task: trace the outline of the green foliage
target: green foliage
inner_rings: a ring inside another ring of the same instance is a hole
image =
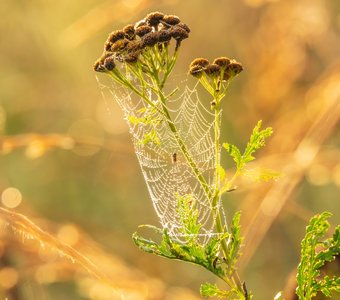
[[[331,215],[328,211],[321,214],[314,216],[310,221],[307,227],[305,236],[301,243],[301,256],[300,263],[298,267],[297,278],[297,282],[298,286],[296,292],[300,300],[309,299],[315,296],[319,292],[323,293],[326,297],[331,297],[332,292],[340,292],[340,278],[335,276],[331,277],[327,276],[321,277],[320,268],[327,262],[333,261],[340,252],[340,224],[335,230],[335,232],[331,238],[322,241],[330,226],[327,220]]]
[[[198,215],[198,211],[195,207],[195,200],[193,195],[189,194],[182,197],[177,193],[176,197],[178,205],[177,210],[182,227],[181,226],[180,231],[183,235],[185,239],[189,244],[195,241],[201,229],[201,224],[197,221]]]
[[[160,145],[161,143],[160,138],[158,136],[157,131],[153,129],[154,130],[151,130],[143,136],[143,140],[138,141],[139,144],[144,145],[148,144],[149,143],[153,143],[157,145]]]
[[[216,297],[219,299],[221,299],[229,297],[232,293],[232,291],[228,291],[220,290],[215,284],[205,283],[201,285],[200,290],[200,294],[204,297]]]
[[[247,163],[255,159],[253,155],[255,151],[261,148],[265,145],[265,139],[271,136],[273,132],[272,128],[268,127],[260,131],[262,124],[261,119],[254,128],[249,140],[249,141],[243,154],[241,152],[236,146],[228,143],[224,143],[223,146],[227,151],[234,161],[236,165],[237,171],[242,172],[244,169]]]
[[[231,232],[228,245],[228,251],[226,255],[227,262],[228,268],[228,274],[230,277],[232,273],[235,269],[236,263],[240,255],[240,249],[242,244],[243,238],[241,237],[240,228],[240,220],[241,214],[240,212],[236,212],[232,220],[232,223],[230,231]]]

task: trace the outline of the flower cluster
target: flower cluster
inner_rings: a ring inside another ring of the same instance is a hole
[[[94,70],[100,72],[112,71],[115,67],[117,62],[124,62],[130,64],[136,63],[143,54],[151,48],[158,47],[159,52],[170,44],[171,39],[175,40],[176,44],[175,49],[177,50],[180,45],[182,40],[188,38],[190,30],[188,26],[182,22],[177,16],[164,14],[159,12],[154,12],[149,14],[142,20],[126,26],[121,30],[112,31],[104,45],[104,52],[94,65]]]
[[[238,62],[236,60],[225,57],[219,57],[214,60],[211,64],[207,59],[203,58],[198,58],[192,61],[189,68],[189,74],[195,77],[199,78],[205,74],[211,78],[216,78],[220,77],[224,81],[228,81],[232,77],[236,76],[243,70],[243,66]]]

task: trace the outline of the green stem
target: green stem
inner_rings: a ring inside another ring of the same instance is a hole
[[[162,105],[164,115],[166,116],[166,120],[168,125],[176,140],[178,145],[186,160],[195,174],[203,189],[208,199],[211,199],[212,195],[210,188],[203,175],[202,175],[188,150],[184,142],[180,136],[178,132],[176,127],[173,122],[169,112],[166,106]],[[160,101],[164,104],[166,100],[165,96],[164,95],[161,90],[158,90],[158,95],[160,99]]]
[[[213,218],[216,223],[216,228],[217,232],[221,234],[225,233],[226,229],[226,224],[223,224],[221,216],[218,205],[220,201],[221,196],[220,191],[220,175],[219,170],[221,162],[221,148],[220,143],[221,121],[221,112],[220,101],[225,94],[225,90],[221,96],[221,92],[214,93],[215,107],[214,105],[215,117],[214,133],[215,141],[215,189],[214,196],[212,202],[212,210]],[[235,284],[231,287],[236,287],[237,294],[241,299],[245,299],[243,287],[238,275],[236,271],[232,275],[232,282]],[[221,245],[224,258],[228,261],[228,247],[227,243],[225,239],[221,240]],[[230,287],[230,282],[229,278],[225,277],[223,279]],[[215,89],[217,92],[217,83]]]

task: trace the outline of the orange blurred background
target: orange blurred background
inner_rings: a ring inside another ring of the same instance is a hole
[[[246,238],[240,265],[242,276],[257,299],[272,299],[277,292],[284,289],[289,276],[299,261],[299,246],[307,221],[312,215],[327,210],[333,212],[332,225],[340,220],[340,135],[339,131],[340,97],[340,2],[335,0],[268,1],[264,0],[199,0],[85,0],[61,1],[39,0],[24,1],[2,0],[0,7],[0,151],[0,183],[2,227],[0,245],[0,298],[15,299],[67,299],[199,299],[199,283],[216,280],[201,268],[175,261],[170,261],[141,252],[132,243],[131,236],[140,224],[159,224],[134,153],[127,126],[117,104],[102,97],[92,65],[101,54],[104,41],[110,32],[141,19],[148,13],[155,10],[177,15],[191,28],[190,39],[183,41],[173,80],[185,80],[189,63],[198,56],[212,60],[218,56],[228,56],[242,62],[245,70],[233,83],[224,104],[222,139],[243,147],[258,119],[275,130],[265,149],[258,154],[257,164],[282,172],[283,176],[279,181],[271,183],[238,182],[239,189],[224,199],[227,216],[240,209],[243,213],[243,230]],[[88,262],[74,260],[72,249],[59,245],[60,240],[78,250],[104,275],[95,275]],[[30,220],[41,227],[44,231],[35,230]],[[226,167],[232,167],[231,161],[224,158]],[[11,210],[29,218],[9,214]]]

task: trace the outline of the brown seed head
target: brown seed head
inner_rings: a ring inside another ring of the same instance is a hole
[[[137,35],[140,37],[142,37],[148,33],[150,33],[152,31],[152,27],[147,25],[142,25],[144,26],[139,26],[141,27],[136,28],[135,33]]]
[[[177,24],[170,29],[171,35],[174,39],[178,41],[182,41],[184,39],[188,38],[188,32],[179,26]]]
[[[111,49],[112,52],[116,52],[121,51],[125,49],[129,42],[128,40],[124,39],[123,40],[119,40],[112,44]]]
[[[188,25],[184,23],[181,23],[177,24],[177,26],[183,29],[188,33],[190,33],[191,30],[190,29]]]
[[[216,64],[211,64],[207,66],[205,70],[206,74],[212,77],[216,77],[219,76],[220,72],[220,66]]]
[[[156,27],[164,17],[164,14],[160,12],[153,12],[151,13],[150,13],[146,16],[145,21],[146,21],[148,25]]]
[[[175,25],[180,23],[180,20],[178,16],[172,15],[165,15],[162,20],[162,22],[164,22],[169,25]]]
[[[169,30],[163,30],[158,32],[158,40],[160,43],[167,42],[171,40],[171,34]]]
[[[106,51],[110,51],[111,49],[112,43],[108,40],[107,40],[104,45],[104,50]]]
[[[132,24],[125,26],[123,29],[124,33],[126,38],[130,39],[130,40],[134,38],[135,34],[135,29],[133,24]]]
[[[190,69],[195,66],[200,66],[198,67],[204,68],[208,66],[209,65],[209,61],[207,59],[203,58],[197,58],[193,60],[190,65]]]
[[[151,32],[149,33],[148,33],[142,37],[142,47],[153,46],[158,43],[158,39],[159,37],[158,32]]]
[[[226,72],[227,73],[232,76],[234,76],[238,74],[242,71],[243,71],[243,67],[241,63],[238,62],[233,60],[234,61],[231,61],[230,65],[227,67]]]
[[[195,77],[201,77],[201,75],[202,75],[205,68],[201,66],[197,65],[196,65],[189,67],[189,74]]]
[[[225,68],[230,65],[231,61],[229,58],[225,57],[218,57],[220,58],[216,58],[213,62],[213,64],[219,65],[221,68]]]
[[[142,44],[140,40],[135,40],[131,41],[127,44],[126,49],[128,53],[132,53],[138,51],[142,48]]]
[[[117,31],[113,31],[109,36],[108,41],[112,43],[114,43],[119,40],[124,39],[125,35],[124,31],[120,30],[115,30]]]
[[[93,66],[94,71],[99,72],[105,72],[105,68],[100,61],[101,60],[97,60]]]
[[[111,71],[115,68],[115,66],[114,57],[112,56],[107,57],[104,61],[104,66],[106,70]]]

